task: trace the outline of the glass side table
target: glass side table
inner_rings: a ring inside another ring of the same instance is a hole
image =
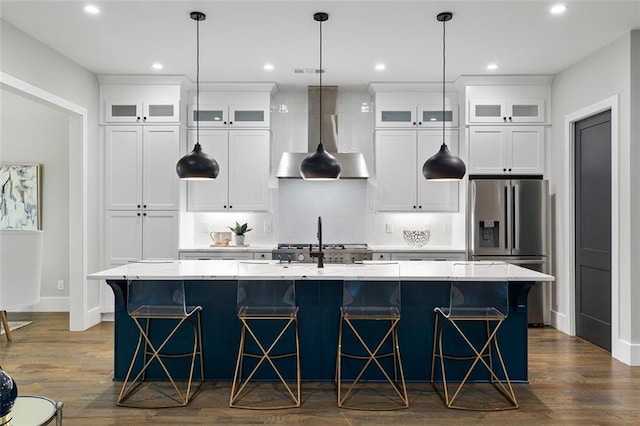
[[[12,426],[36,426],[48,425],[55,418],[56,426],[62,426],[62,411],[63,403],[54,401],[46,397],[33,395],[28,395],[24,396],[18,396],[12,410]]]

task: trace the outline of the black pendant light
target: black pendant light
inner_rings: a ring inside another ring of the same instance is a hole
[[[445,45],[445,22],[451,20],[453,16],[451,12],[444,12],[437,15],[437,20],[443,23],[443,67],[442,90],[442,112],[443,142],[439,151],[424,163],[422,171],[425,178],[431,180],[459,180],[463,178],[466,172],[466,167],[463,161],[457,156],[449,151],[445,141],[445,68],[446,64]]]
[[[308,180],[335,180],[339,178],[342,170],[342,167],[336,158],[326,151],[323,145],[322,128],[322,78],[323,74],[322,59],[322,22],[328,21],[328,14],[324,12],[319,12],[314,14],[314,20],[320,23],[320,66],[319,70],[320,86],[319,106],[320,110],[320,120],[319,143],[316,151],[305,158],[300,165],[300,173],[303,179]]]
[[[181,158],[176,165],[176,170],[179,177],[186,180],[202,180],[215,179],[219,173],[219,166],[214,158],[202,151],[202,148],[199,142],[199,120],[196,120],[196,142],[193,151]],[[196,107],[197,115],[199,112],[199,78],[200,62],[199,57],[200,53],[199,44],[199,23],[207,18],[203,12],[190,12],[191,19],[195,20],[197,24],[197,62],[196,85]]]

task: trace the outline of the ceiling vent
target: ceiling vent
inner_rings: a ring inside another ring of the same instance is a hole
[[[294,68],[293,70],[294,74],[319,74],[322,72],[318,69],[314,68]],[[326,68],[322,70],[323,74],[327,72]]]

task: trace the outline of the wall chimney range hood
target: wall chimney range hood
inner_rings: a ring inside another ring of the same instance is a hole
[[[322,122],[319,116],[320,115],[318,98],[320,90],[318,86],[309,86],[308,91],[308,140],[307,144],[308,152],[284,152],[276,172],[276,178],[302,179],[299,168],[301,163],[310,153],[315,151],[318,144],[320,131],[319,126],[321,121],[323,128],[323,145],[327,151],[337,158],[342,167],[341,179],[366,179],[370,176],[362,153],[337,153],[338,120],[337,105],[338,86],[323,86],[323,101]]]

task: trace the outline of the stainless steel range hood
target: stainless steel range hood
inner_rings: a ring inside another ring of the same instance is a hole
[[[338,123],[337,106],[338,86],[323,86],[322,90],[323,102],[322,115],[319,110],[319,99],[320,89],[316,86],[309,86],[308,91],[308,103],[309,107],[308,124],[308,152],[289,152],[283,153],[275,176],[279,178],[301,179],[299,168],[302,161],[306,156],[315,151],[319,142],[319,126],[322,122],[323,144],[325,149],[338,159],[342,167],[341,179],[365,179],[370,176],[362,153],[339,153],[337,149]]]

